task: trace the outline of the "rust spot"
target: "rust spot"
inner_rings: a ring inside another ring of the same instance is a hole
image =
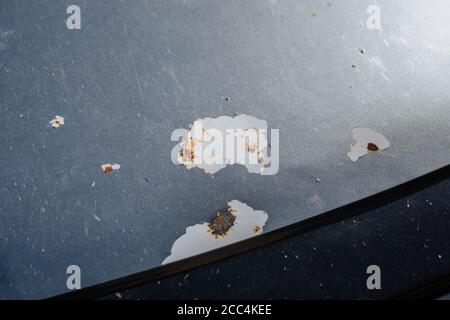
[[[186,143],[181,151],[180,150],[179,156],[186,162],[193,162],[195,158],[194,150],[195,146],[195,142],[193,138],[190,138]]]
[[[253,231],[255,234],[261,232],[261,227],[259,226],[254,226]]]
[[[371,142],[370,141],[367,145],[367,149],[372,152],[375,152],[379,150],[379,147],[375,144]]]
[[[219,212],[212,222],[208,225],[210,230],[211,234],[216,237],[221,236],[225,236],[229,230],[234,224],[236,218],[234,214],[233,215],[231,210],[227,210],[225,211]]]
[[[112,166],[106,166],[103,171],[105,174],[108,174],[113,172],[113,170]]]
[[[256,150],[256,146],[252,145],[246,144],[246,148],[247,152],[254,153]]]

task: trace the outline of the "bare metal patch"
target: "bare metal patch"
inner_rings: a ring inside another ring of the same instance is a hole
[[[171,251],[171,255],[166,258],[161,264],[165,264],[199,254],[243,240],[250,238],[261,233],[269,215],[264,211],[256,210],[237,200],[234,200],[228,203],[229,209],[219,212],[213,220],[209,223],[205,223],[187,227],[186,232],[174,242]]]
[[[236,217],[233,213],[231,209],[228,209],[228,210],[220,212],[217,215],[209,225],[210,232],[215,236],[226,236],[228,231],[229,231],[234,224]]]

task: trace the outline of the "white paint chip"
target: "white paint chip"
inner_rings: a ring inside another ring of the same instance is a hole
[[[268,214],[264,211],[259,210],[255,210],[244,203],[234,200],[228,203],[229,208],[227,212],[234,216],[234,220],[231,226],[224,234],[220,235],[215,233],[211,227],[211,223],[205,223],[187,227],[186,232],[174,242],[171,251],[171,255],[166,258],[161,264],[165,264],[186,258],[234,243],[240,241],[250,238],[258,234],[262,233],[265,224],[268,218]]]
[[[351,146],[351,151],[347,153],[348,156],[352,161],[356,161],[370,152],[377,152],[388,149],[390,145],[389,141],[381,134],[371,129],[367,128],[354,128],[353,131],[353,138],[354,142]]]
[[[48,123],[54,128],[59,128],[63,126],[64,124],[64,118],[62,116],[56,115],[54,119],[53,119]]]
[[[104,164],[103,166],[102,164],[102,169],[105,174],[107,174],[111,173],[115,170],[119,170],[120,168],[120,164]]]

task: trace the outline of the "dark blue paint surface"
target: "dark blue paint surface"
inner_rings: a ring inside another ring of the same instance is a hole
[[[365,26],[367,2],[351,1],[328,4],[324,1],[149,1],[131,4],[125,1],[82,1],[77,2],[82,11],[82,30],[68,30],[65,23],[68,1],[2,1],[0,5],[0,222],[0,298],[42,298],[66,291],[67,265],[80,265],[83,287],[158,266],[169,253],[173,242],[191,225],[208,221],[231,200],[235,199],[270,213],[265,231],[270,231],[368,196],[448,164],[450,144],[449,138],[450,94],[445,80],[449,78],[447,46],[449,34],[429,31],[423,25],[445,31],[447,19],[429,19],[422,7],[443,13],[448,3],[400,5],[384,3],[384,32],[370,31]],[[199,170],[189,170],[172,164],[170,133],[177,128],[185,128],[197,118],[235,114],[248,114],[267,121],[270,128],[280,128],[280,172],[274,176],[250,175],[244,167],[227,167],[212,177]],[[389,138],[392,149],[353,163],[346,158],[354,126],[366,126],[379,130]],[[121,169],[111,175],[103,175],[100,165],[113,162],[121,164]],[[66,122],[63,128],[53,130],[47,123],[56,115],[64,116]]]

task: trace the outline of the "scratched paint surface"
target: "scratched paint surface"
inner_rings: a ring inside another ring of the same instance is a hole
[[[66,292],[67,266],[77,265],[81,267],[83,287],[158,266],[169,255],[172,243],[184,233],[187,226],[210,220],[232,198],[270,213],[264,232],[308,218],[391,187],[448,164],[450,145],[449,77],[450,29],[447,14],[450,8],[449,1],[377,1],[382,9],[383,32],[366,30],[367,3],[359,1],[237,1],[158,0],[132,4],[121,1],[77,1],[82,11],[82,29],[69,31],[65,25],[67,3],[55,0],[46,2],[12,1],[0,4],[0,298],[40,298]],[[245,113],[268,122],[268,127],[280,129],[280,169],[277,175],[265,176],[249,173],[244,166],[227,167],[214,175],[173,165],[170,158],[172,130],[184,127],[194,119]],[[390,141],[390,148],[352,162],[347,156],[354,127],[370,128],[381,133]],[[56,115],[64,117],[64,126],[54,129],[48,123]],[[104,175],[102,164],[120,164],[120,169]]]

